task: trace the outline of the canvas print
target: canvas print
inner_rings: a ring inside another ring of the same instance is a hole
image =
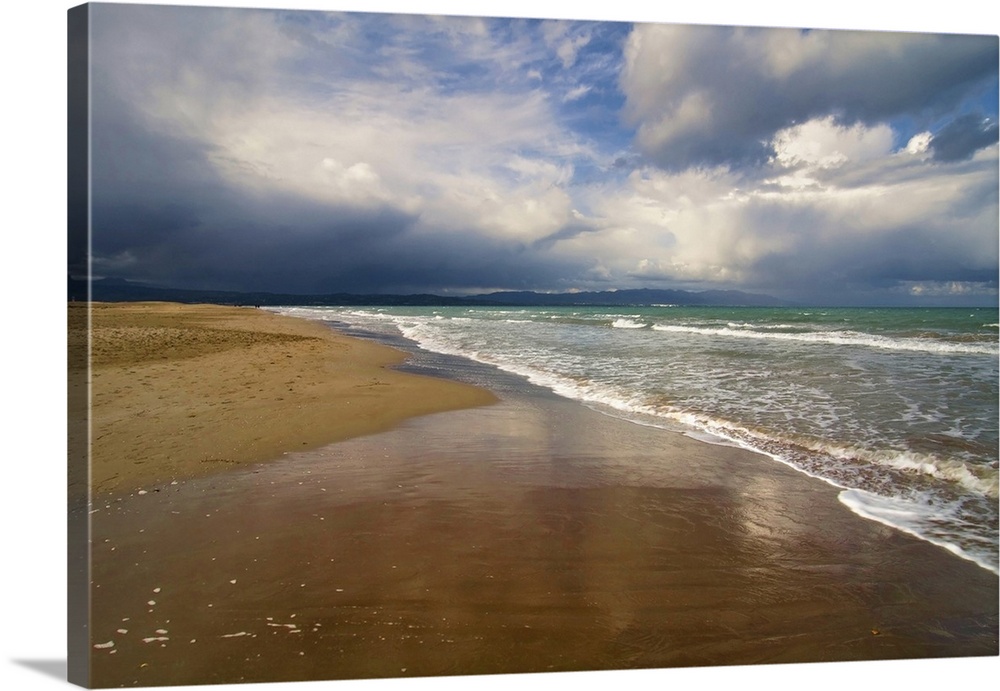
[[[577,20],[91,3],[69,10],[69,680],[87,687],[130,687],[997,656],[998,648],[998,36]]]

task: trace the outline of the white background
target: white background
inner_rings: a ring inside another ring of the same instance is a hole
[[[76,3],[47,0],[16,0],[6,4],[2,23],[3,79],[0,85],[2,208],[0,260],[4,302],[0,334],[5,445],[0,446],[0,503],[2,507],[0,566],[0,688],[20,690],[64,688],[66,650],[65,523],[65,305],[66,11]],[[723,24],[997,34],[997,10],[981,0],[954,0],[932,3],[841,0],[829,8],[806,2],[695,0],[684,5],[636,0],[557,2],[553,0],[442,0],[388,1],[312,0],[261,2],[219,2],[174,3],[179,4],[328,9]],[[423,691],[430,689],[504,689],[516,686],[531,689],[602,689],[610,685],[626,685],[631,689],[710,687],[721,684],[753,689],[808,687],[812,689],[939,689],[958,684],[977,686],[1000,677],[1000,657],[939,661],[892,662],[429,679],[413,681],[368,681],[216,686],[212,689],[241,690],[339,689]]]

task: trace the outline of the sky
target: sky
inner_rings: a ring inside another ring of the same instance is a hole
[[[172,287],[304,293],[431,293],[455,295],[503,290],[567,291],[636,288],[737,289],[815,304],[998,304],[998,39],[994,35],[581,20],[98,4],[91,9],[92,273]],[[81,256],[69,256],[71,270],[81,272]]]

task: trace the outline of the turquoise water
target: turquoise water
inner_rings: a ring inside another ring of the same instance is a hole
[[[374,332],[404,336],[426,350],[457,355],[490,364],[609,414],[690,434],[706,441],[746,446],[835,486],[843,503],[858,513],[931,541],[998,572],[998,340],[998,317],[996,309],[900,309],[704,308],[663,306],[611,308],[279,308],[287,314],[344,323]]]

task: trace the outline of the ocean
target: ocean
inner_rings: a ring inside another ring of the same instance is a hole
[[[279,313],[336,323],[377,336],[406,339],[419,349],[466,358],[504,370],[602,412],[640,424],[680,432],[709,443],[737,445],[758,452],[829,484],[842,503],[858,514],[931,542],[998,574],[998,473],[1000,413],[998,319],[997,309],[924,308],[570,307],[287,307],[275,308]]]

